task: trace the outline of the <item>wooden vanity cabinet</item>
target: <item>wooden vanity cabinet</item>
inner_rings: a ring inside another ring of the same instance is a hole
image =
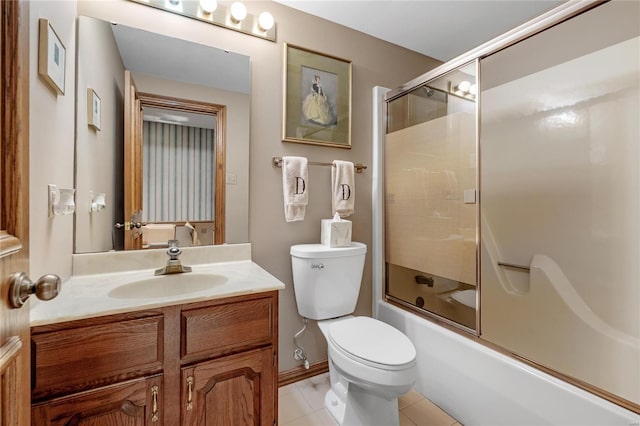
[[[231,425],[274,425],[277,411],[277,291],[247,295],[41,326],[32,327],[32,421],[33,425]]]
[[[276,340],[277,326],[273,300],[269,298],[256,298],[248,300],[240,300],[230,303],[195,305],[181,311],[181,424],[199,426],[230,425],[273,425],[275,420],[274,402],[277,394],[276,378],[277,372]]]

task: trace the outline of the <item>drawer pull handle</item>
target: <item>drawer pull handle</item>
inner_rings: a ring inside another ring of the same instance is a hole
[[[151,388],[152,396],[152,414],[151,421],[156,423],[159,419],[158,406],[158,397],[159,387],[156,385]]]
[[[187,378],[187,405],[186,409],[189,411],[193,409],[193,402],[192,404],[193,398],[193,386],[194,380],[192,376],[191,376]]]

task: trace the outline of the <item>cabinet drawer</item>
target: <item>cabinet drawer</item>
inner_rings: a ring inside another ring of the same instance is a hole
[[[34,400],[68,392],[75,391],[119,380],[140,376],[161,370],[163,358],[163,332],[164,324],[162,315],[43,333],[32,335],[32,354],[35,374],[32,395]]]
[[[195,309],[182,311],[182,333],[181,352],[183,363],[246,349],[257,346],[271,343],[274,335],[274,303],[273,298],[261,298],[248,300]]]

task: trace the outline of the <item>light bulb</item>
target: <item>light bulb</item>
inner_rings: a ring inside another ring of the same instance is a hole
[[[231,6],[230,12],[233,19],[237,22],[239,22],[243,20],[247,15],[247,11],[246,7],[243,3],[239,2],[234,2]]]
[[[457,89],[462,92],[469,92],[469,88],[470,88],[471,84],[470,82],[465,80],[466,81],[462,81],[458,84]]]
[[[476,84],[472,84],[469,88],[469,92],[470,94],[475,96],[477,93],[477,86]]]
[[[258,22],[259,26],[261,30],[265,31],[265,32],[272,28],[274,24],[274,19],[272,15],[268,12],[263,12],[259,15]]]
[[[164,7],[172,11],[180,12],[180,14],[183,10],[183,6],[181,0],[165,0],[165,2]]]
[[[200,6],[203,11],[207,14],[209,14],[216,10],[217,6],[217,0],[200,0]]]

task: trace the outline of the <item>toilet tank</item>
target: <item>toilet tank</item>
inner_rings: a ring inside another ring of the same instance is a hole
[[[331,248],[321,244],[313,244],[295,245],[290,248],[295,296],[299,314],[309,319],[320,320],[338,317],[353,313],[358,299],[367,247],[364,243],[352,242],[350,247]]]

